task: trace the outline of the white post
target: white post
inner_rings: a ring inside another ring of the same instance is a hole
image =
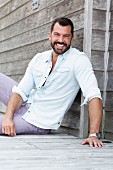
[[[83,50],[87,55],[90,59],[91,57],[91,48],[92,32],[92,20],[93,4],[93,0],[85,0],[84,11],[84,33],[83,46]],[[80,137],[83,138],[87,137],[88,135],[88,116],[89,118],[88,113],[88,107],[86,105],[82,105],[84,106],[81,106],[80,124]],[[81,99],[81,103],[83,102],[84,98],[82,95]]]

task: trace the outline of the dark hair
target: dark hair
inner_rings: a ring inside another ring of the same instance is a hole
[[[51,26],[51,33],[53,31],[54,27],[55,24],[58,23],[60,23],[58,24],[62,26],[66,26],[70,25],[71,27],[71,33],[73,37],[74,27],[74,26],[71,20],[67,18],[61,17],[63,18],[56,18],[53,22]]]

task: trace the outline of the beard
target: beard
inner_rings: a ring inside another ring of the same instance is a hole
[[[51,46],[56,54],[61,55],[63,54],[70,49],[71,44],[68,45],[68,44],[61,42],[63,43],[59,42],[56,42],[52,43],[51,41]],[[59,48],[54,46],[58,44],[63,45],[64,45],[65,48],[63,49],[57,49]]]

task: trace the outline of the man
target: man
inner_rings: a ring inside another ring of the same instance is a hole
[[[0,96],[1,99],[7,106],[6,112],[4,118],[0,116],[0,120],[2,124],[1,134],[5,134],[13,136],[17,134],[45,134],[49,133],[51,129],[58,129],[60,125],[64,115],[68,110],[73,102],[77,94],[80,87],[85,98],[84,104],[89,103],[90,127],[90,134],[88,138],[83,141],[83,145],[87,143],[91,146],[98,147],[102,147],[103,143],[100,141],[96,135],[99,131],[102,115],[102,103],[101,98],[100,91],[97,85],[97,81],[93,72],[91,64],[88,58],[84,53],[79,51],[76,49],[71,47],[71,43],[73,39],[73,33],[74,29],[73,24],[70,19],[64,18],[58,18],[52,23],[51,30],[49,34],[49,39],[51,43],[52,50],[37,54],[30,62],[25,74],[19,85],[15,82],[9,78],[2,74],[0,75],[1,83],[0,87],[1,91]]]

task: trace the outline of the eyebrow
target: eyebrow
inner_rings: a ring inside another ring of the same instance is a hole
[[[59,34],[60,36],[60,33],[58,32],[53,32],[53,34]],[[71,36],[71,34],[64,34],[64,36]]]

